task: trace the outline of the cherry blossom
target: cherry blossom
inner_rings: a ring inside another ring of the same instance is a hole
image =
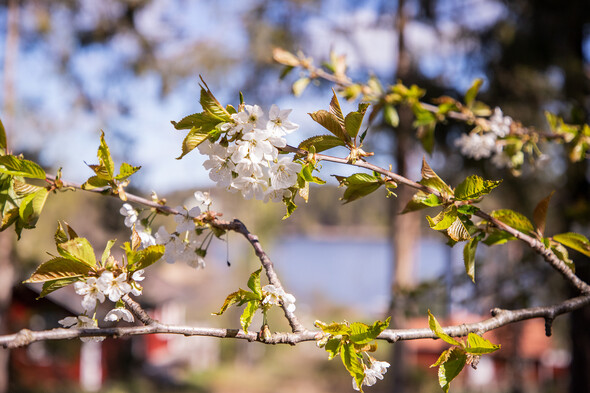
[[[127,322],[134,322],[134,318],[132,314],[129,310],[126,309],[121,307],[117,307],[117,308],[110,310],[105,317],[104,320],[113,322],[118,321],[122,319]]]
[[[107,295],[112,302],[118,302],[122,296],[132,291],[131,285],[127,281],[127,273],[121,273],[115,278],[113,272],[109,271],[104,271],[101,275],[98,280],[100,285],[103,290],[104,294]]]
[[[77,294],[84,295],[84,299],[82,301],[82,306],[86,312],[92,313],[95,310],[97,301],[104,302],[105,298],[105,294],[103,293],[104,287],[101,286],[102,283],[98,281],[96,277],[88,277],[85,281],[81,281],[74,283],[74,287]]]

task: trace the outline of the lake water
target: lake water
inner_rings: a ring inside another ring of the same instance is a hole
[[[391,250],[389,243],[384,239],[375,240],[336,238],[310,238],[302,236],[290,236],[276,242],[270,254],[286,289],[296,295],[298,304],[313,304],[319,298],[338,305],[348,305],[365,309],[370,312],[384,311],[389,299],[390,286],[392,281]],[[457,250],[451,249],[441,240],[431,239],[423,239],[418,248],[415,274],[419,281],[432,279],[442,276],[448,262],[461,263],[461,255],[456,255]]]

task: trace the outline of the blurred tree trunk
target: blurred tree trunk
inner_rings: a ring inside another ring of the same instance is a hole
[[[14,279],[14,267],[12,261],[12,239],[13,237],[11,232],[1,232],[0,235],[0,334],[9,334],[7,317],[8,311],[11,301],[11,297]],[[0,349],[0,393],[4,393],[8,392],[9,374],[8,375],[9,361],[10,350]]]
[[[398,197],[392,199],[390,211],[390,236],[393,260],[391,296],[388,313],[392,317],[390,326],[396,328],[404,328],[406,324],[406,311],[408,307],[408,292],[414,289],[416,283],[415,272],[417,241],[420,235],[419,215],[413,214],[399,215],[402,209],[413,193],[408,187],[400,187],[397,191]],[[408,107],[399,107],[399,125],[395,131],[395,147],[396,173],[408,177],[408,156],[414,149],[412,123],[413,114]],[[407,365],[407,348],[405,342],[398,342],[392,346],[390,376],[387,390],[402,393],[410,390]],[[406,17],[404,10],[405,0],[399,0],[396,21],[398,56],[396,74],[394,81],[399,78],[406,83],[411,70],[411,60],[410,55],[405,45],[404,32]]]

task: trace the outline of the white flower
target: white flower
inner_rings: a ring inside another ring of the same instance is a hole
[[[490,130],[499,137],[503,137],[507,136],[510,132],[510,127],[512,123],[512,119],[507,116],[503,116],[502,110],[497,106],[494,111],[494,114],[490,117],[489,122]]]
[[[195,191],[194,196],[197,202],[197,206],[201,211],[205,211],[209,210],[210,206],[211,206],[212,202],[209,192]]]
[[[232,187],[238,190],[240,190],[244,198],[248,200],[254,197],[257,199],[263,199],[265,191],[268,185],[266,181],[253,177],[237,177],[232,183]]]
[[[206,266],[204,258],[200,255],[195,254],[196,258],[191,258],[187,260],[187,264],[192,267],[196,269],[202,269]]]
[[[120,210],[120,214],[126,217],[124,222],[126,226],[130,228],[138,221],[138,212],[128,203],[124,203]]]
[[[141,269],[136,271],[132,274],[132,279],[131,286],[132,288],[131,293],[135,296],[140,296],[142,293],[143,287],[137,282],[142,281],[146,278],[144,276],[143,278],[144,270],[145,269]]]
[[[263,305],[269,304],[272,305],[280,305],[280,301],[282,301],[285,308],[288,312],[294,312],[296,308],[295,304],[296,300],[292,294],[285,293],[282,288],[278,288],[273,285],[269,284],[262,288],[263,293],[265,296],[262,302]]]
[[[198,206],[188,210],[182,206],[178,206],[174,209],[182,213],[174,215],[174,219],[177,224],[176,232],[183,233],[187,231],[191,231],[195,229],[195,224],[193,218],[197,217],[201,212]]]
[[[387,373],[387,368],[391,365],[387,362],[377,361],[370,357],[371,363],[371,368],[365,368],[364,371],[365,375],[361,385],[371,386],[375,384],[379,380],[383,380],[383,374]],[[353,377],[352,384],[354,390],[360,391],[355,379]]]
[[[140,238],[142,247],[146,248],[157,243],[155,239],[148,230],[141,225],[142,224],[137,223],[136,225],[135,223],[135,228],[136,232]]]
[[[293,123],[287,119],[288,115],[291,113],[292,109],[284,110],[280,110],[277,105],[273,104],[270,109],[269,114],[269,120],[267,123],[267,129],[271,130],[274,136],[282,136],[290,133],[298,129],[300,125]]]
[[[275,189],[285,189],[291,187],[296,184],[297,180],[297,175],[301,168],[301,164],[291,161],[290,157],[285,157],[280,159],[279,159],[277,163],[272,163],[270,169],[270,173],[271,187]]]
[[[268,139],[269,134],[266,130],[254,129],[254,130],[243,135],[242,135],[241,139],[236,142],[237,148],[232,155],[232,160],[236,163],[238,163],[247,156],[252,162],[259,163],[263,160],[273,160],[278,156],[278,151],[271,143]]]
[[[98,280],[100,283],[101,287],[105,287],[103,291],[105,295],[107,295],[112,302],[118,302],[122,296],[130,292],[131,292],[132,288],[130,284],[126,282],[127,278],[127,273],[121,273],[115,278],[112,272],[108,271],[104,271],[101,275]]]
[[[477,160],[489,157],[494,150],[495,152],[495,144],[496,138],[495,134],[488,133],[483,135],[476,134],[462,134],[460,138],[454,142],[456,146],[460,147],[462,154]]]
[[[74,286],[76,293],[80,295],[84,295],[84,299],[82,301],[82,305],[85,311],[86,312],[91,313],[95,310],[97,301],[104,302],[105,298],[105,294],[103,293],[98,281],[95,277],[89,277],[84,281],[75,282]]]
[[[66,328],[74,328],[93,329],[97,329],[98,327],[97,321],[88,317],[84,315],[81,315],[77,317],[70,316],[58,321],[59,324]],[[98,342],[103,341],[106,337],[80,337],[81,341],[85,342],[94,341]]]
[[[290,190],[286,189],[276,189],[270,188],[267,192],[264,197],[264,201],[265,203],[271,200],[274,202],[281,202],[284,198],[288,198],[292,196],[292,192]]]
[[[203,164],[204,168],[210,171],[208,176],[222,187],[228,187],[232,180],[232,172],[235,167],[235,163],[230,158],[235,149],[235,145],[227,149],[218,144],[213,144],[212,150],[214,154],[210,154],[208,159]]]
[[[109,311],[105,317],[104,320],[113,322],[118,321],[122,319],[127,322],[134,322],[134,318],[131,312],[127,309],[118,307]]]

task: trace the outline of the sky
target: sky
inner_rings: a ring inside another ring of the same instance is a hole
[[[118,163],[125,161],[143,168],[135,178],[135,185],[147,192],[153,190],[164,193],[187,188],[207,188],[213,185],[201,166],[204,159],[195,151],[180,161],[176,160],[185,133],[173,129],[169,122],[201,110],[198,104],[198,75],[203,72],[198,67],[168,94],[162,95],[162,77],[153,71],[137,75],[124,66],[141,52],[141,45],[132,34],[122,34],[104,45],[93,44],[79,49],[72,38],[73,27],[91,29],[97,22],[97,13],[114,17],[119,11],[117,2],[80,0],[81,10],[76,18],[57,6],[50,16],[53,28],[45,41],[26,41],[39,19],[33,6],[21,11],[21,46],[17,57],[16,94],[18,109],[10,124],[9,139],[14,151],[39,151],[41,163],[49,167],[63,167],[65,179],[82,182],[93,173],[84,165],[94,163],[101,128]],[[216,2],[170,0],[156,0],[137,16],[137,30],[157,44],[156,56],[163,61],[190,50],[196,42],[206,42],[234,59],[241,59],[220,78],[214,76],[214,92],[223,103],[237,105],[238,93],[247,81],[251,67],[248,62],[248,38],[243,14],[256,5],[256,1],[232,1],[230,6]],[[345,54],[352,70],[366,70],[382,75],[391,75],[396,61],[396,37],[392,32],[393,16],[379,15],[374,0],[352,8],[338,7],[334,1],[326,1],[321,11],[309,18],[303,29],[311,38],[305,52],[317,58],[325,58],[330,50]],[[455,45],[458,26],[451,17],[445,19],[443,11],[440,26],[429,26],[419,22],[409,23],[407,27],[408,48],[420,58],[420,68],[428,76],[445,75],[450,85],[466,90],[474,78],[484,76],[466,62],[466,53],[470,48]],[[289,81],[276,81],[264,109],[268,110],[271,102],[294,110],[291,119],[301,125],[300,132],[290,136],[289,143],[294,144],[318,132],[318,127],[306,114],[328,106],[329,92],[311,87],[298,99],[291,96]],[[474,3],[475,13],[469,17],[470,23],[487,24],[502,16],[503,9],[499,2],[483,0]],[[62,74],[59,54],[71,53],[70,76]],[[6,31],[6,11],[0,9],[0,31]],[[5,42],[1,40],[0,55],[4,57]],[[348,169],[338,168],[343,176],[352,172]]]

